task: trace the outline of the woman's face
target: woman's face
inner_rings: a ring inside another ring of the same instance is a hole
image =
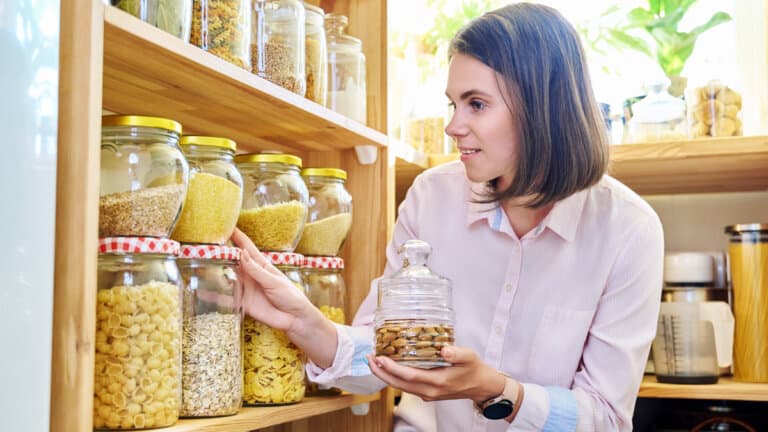
[[[468,178],[474,182],[485,182],[499,178],[497,188],[502,191],[510,184],[514,176],[517,163],[520,137],[518,123],[505,102],[499,85],[501,78],[493,69],[473,57],[463,54],[455,54],[450,62],[446,94],[454,108],[453,116],[446,128],[446,133],[455,140],[459,152]]]

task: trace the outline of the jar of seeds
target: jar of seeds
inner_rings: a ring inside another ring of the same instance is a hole
[[[185,42],[189,42],[190,38],[191,17],[192,7],[192,0],[108,0],[108,3],[156,27],[181,39]]]
[[[324,25],[324,12],[321,8],[309,4],[305,4],[306,12],[306,58],[306,79],[307,83],[306,98],[324,106],[327,93],[327,46]]]
[[[251,0],[194,0],[190,43],[199,47],[237,66],[250,71],[251,67],[250,47],[251,39]]]
[[[181,417],[207,417],[233,415],[240,409],[242,402],[242,362],[241,341],[242,309],[239,292],[241,285],[236,272],[241,252],[239,248],[217,245],[182,245],[178,264],[185,286],[183,299],[182,390]]]
[[[450,281],[432,272],[426,265],[431,249],[426,242],[413,239],[402,245],[399,252],[403,259],[403,268],[389,278],[381,279],[378,284],[378,306],[374,318],[376,345],[375,350],[377,356],[386,356],[405,365],[426,369],[450,365],[440,354],[442,347],[454,344],[454,312],[452,308]]]
[[[344,170],[332,168],[307,168],[302,171],[302,176],[306,183],[309,193],[309,215],[296,251],[305,255],[322,256],[334,256],[338,254],[351,228],[352,220],[352,197],[344,186],[347,176]]]
[[[303,2],[299,0],[254,0],[252,46],[252,72],[280,86],[301,96],[305,96],[306,88],[305,61],[305,8]]]
[[[178,122],[162,118],[138,116],[104,116],[102,120],[100,191],[99,206],[99,237],[136,236],[169,237],[181,211],[188,183],[188,164],[178,145],[182,128]]]

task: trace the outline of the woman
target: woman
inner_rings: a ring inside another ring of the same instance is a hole
[[[455,112],[445,130],[456,142],[462,161],[430,169],[416,179],[403,202],[388,251],[387,275],[400,267],[395,250],[408,239],[420,238],[433,246],[430,268],[452,280],[456,321],[456,347],[444,347],[441,354],[454,366],[429,370],[404,367],[385,357],[372,357],[372,318],[376,303],[376,284],[358,311],[353,326],[334,326],[306,301],[279,272],[269,265],[241,232],[233,240],[248,252],[242,264],[246,277],[246,311],[267,324],[283,330],[312,359],[306,370],[313,381],[359,392],[371,392],[388,384],[420,398],[406,397],[397,411],[401,430],[478,431],[628,431],[639,385],[655,329],[660,296],[664,238],[658,217],[642,199],[615,180],[604,175],[608,161],[607,139],[591,87],[582,49],[576,31],[557,11],[541,5],[513,4],[488,13],[466,25],[453,39],[446,94]]]

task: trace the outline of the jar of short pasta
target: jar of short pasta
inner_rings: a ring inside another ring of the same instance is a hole
[[[301,159],[295,156],[286,154],[246,154],[236,156],[235,161],[244,181],[244,192],[242,208],[236,226],[245,233],[261,251],[293,252],[299,240],[306,221],[309,200],[307,187],[300,174]]]
[[[121,238],[112,237],[99,239],[94,375],[93,425],[95,429],[132,430],[171,426],[178,420],[181,403],[181,359],[182,337],[181,279],[176,262],[179,246],[174,240],[141,237]]]
[[[158,117],[132,116],[103,116],[102,121],[99,214],[99,237],[137,236],[169,237],[181,211],[187,188],[188,178],[188,164],[178,145],[182,129],[178,122]]]
[[[253,0],[253,6],[252,63],[252,72],[257,75],[301,96],[305,96],[306,88],[305,61],[305,6],[301,0]]]
[[[305,46],[306,80],[307,84],[306,91],[306,98],[324,106],[327,93],[327,66],[328,62],[327,57],[327,45],[324,24],[324,11],[319,7],[305,3],[306,15],[306,48]]]
[[[246,316],[244,323],[244,381],[243,400],[245,405],[275,405],[296,403],[301,401],[305,394],[305,355],[291,342],[283,331],[273,329],[266,325]],[[265,252],[264,256],[284,274],[301,291],[306,292],[301,270],[303,255],[293,253]]]
[[[229,238],[236,225],[242,203],[242,178],[233,161],[236,150],[235,142],[225,138],[202,136],[186,136],[181,138],[181,148],[189,164],[189,184],[182,212],[171,237],[179,242],[188,243],[224,244]]]
[[[251,0],[194,0],[193,7],[190,43],[234,65],[250,71],[251,67],[250,45],[251,41]]]
[[[332,168],[307,168],[302,171],[302,175],[307,185],[310,203],[307,223],[304,228],[296,252],[306,255],[319,256],[334,256],[338,254],[351,228],[352,220],[352,197],[344,186],[347,176],[344,170]]]
[[[209,417],[235,415],[242,405],[243,372],[241,347],[242,343],[241,331],[243,312],[240,297],[241,283],[237,275],[237,267],[242,250],[234,247],[215,245],[182,245],[178,264],[184,284],[183,299],[182,389],[181,417]]]

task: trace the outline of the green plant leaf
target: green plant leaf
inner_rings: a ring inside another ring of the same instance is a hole
[[[612,39],[609,39],[609,43],[619,48],[629,48],[641,52],[651,58],[654,57],[652,52],[646,41],[628,34],[623,31],[614,29],[607,29]]]
[[[654,14],[645,9],[639,7],[634,9],[633,9],[628,13],[626,17],[629,23],[629,27],[645,27],[651,24],[655,19]]]
[[[660,9],[660,0],[649,0],[649,10],[651,14],[655,15],[659,15]]]
[[[689,32],[696,36],[700,35],[711,28],[724,23],[731,21],[732,19],[730,15],[724,12],[718,12],[713,14],[708,21],[704,24],[696,27]]]

